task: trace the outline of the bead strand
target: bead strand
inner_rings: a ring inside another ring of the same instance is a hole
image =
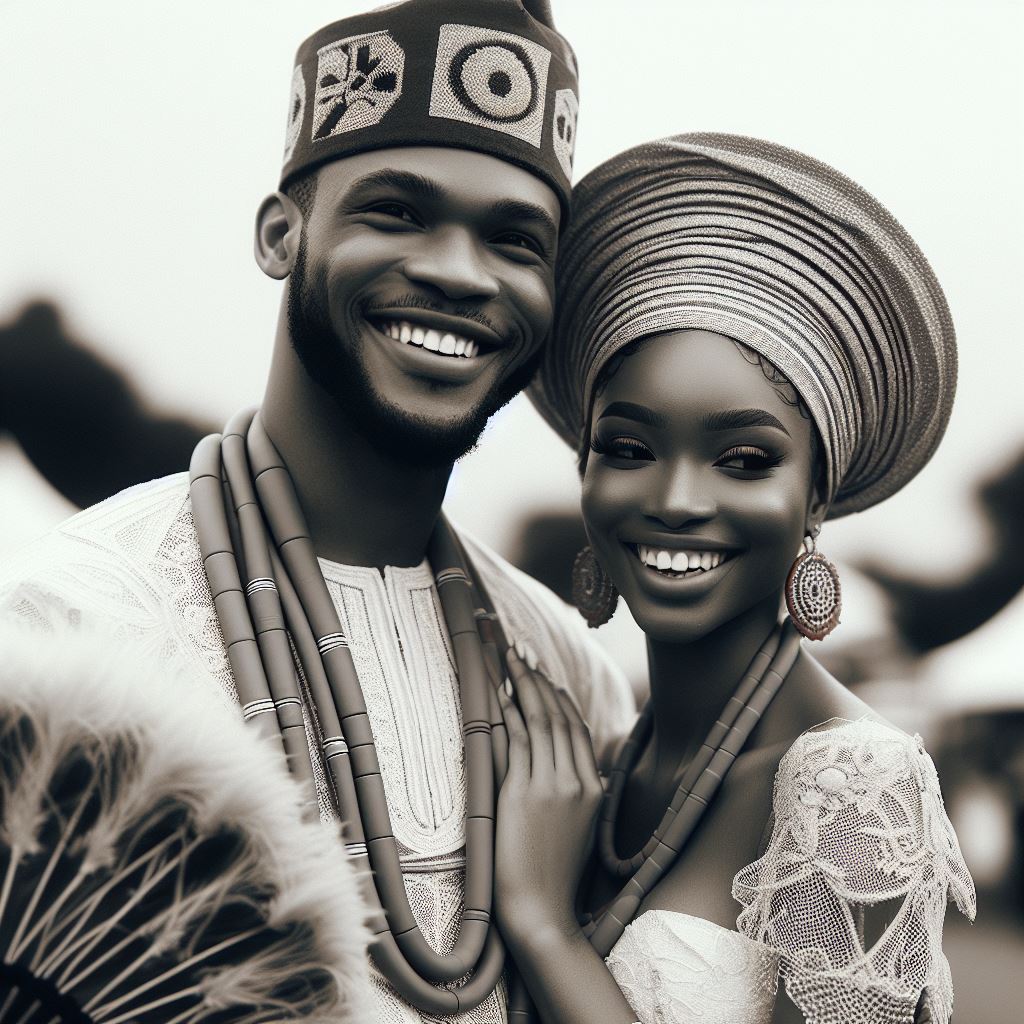
[[[686,770],[674,796],[654,833],[638,853],[628,858],[620,858],[615,850],[614,827],[626,781],[650,736],[653,724],[651,704],[647,705],[616,760],[603,803],[599,827],[598,846],[603,865],[612,874],[627,877],[637,871],[653,853],[695,782],[708,767],[724,738],[746,706],[748,701],[759,685],[779,647],[781,629],[775,628],[769,635],[751,662],[746,672]]]
[[[225,647],[237,689],[244,719],[262,735],[269,737],[280,734],[274,703],[251,624],[236,560],[224,503],[224,490],[221,474],[221,435],[209,435],[200,441],[193,453],[190,466],[190,497],[197,536],[209,587],[224,639]]]
[[[678,810],[664,828],[650,856],[646,857],[616,898],[586,929],[592,945],[602,957],[607,956],[645,899],[675,861],[713,799],[739,753],[795,662],[800,650],[800,636],[788,620],[783,625],[776,651],[766,666],[760,651],[740,685],[747,688],[750,675],[761,674],[756,686],[735,717],[733,724],[724,734],[706,765],[688,791]]]
[[[244,433],[252,419],[252,413],[241,413],[229,421],[221,441],[221,457],[231,495],[241,543],[241,553],[246,577],[245,594],[262,664],[277,714],[289,768],[310,790],[313,803],[307,810],[316,811],[316,795],[294,661],[268,548],[268,540],[259,507],[252,489],[251,476],[245,449]]]

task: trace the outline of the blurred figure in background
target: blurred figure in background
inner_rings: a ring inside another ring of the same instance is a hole
[[[1003,469],[984,480],[976,487],[975,496],[990,535],[989,547],[967,575],[951,581],[933,580],[896,572],[882,561],[865,562],[857,567],[882,587],[891,601],[894,624],[904,642],[915,652],[922,654],[960,638],[982,625],[1005,607],[1024,587],[1024,539],[1019,528],[1024,520],[1024,450],[1020,450]]]
[[[58,306],[45,299],[36,299],[25,306],[15,318],[0,326],[0,433],[11,433],[42,475],[72,503],[82,508],[102,500],[128,486],[185,469],[197,441],[214,427],[182,415],[162,414],[149,407],[131,385],[129,375],[111,364],[68,331]]]

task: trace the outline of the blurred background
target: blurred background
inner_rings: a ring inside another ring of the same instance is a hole
[[[960,385],[952,423],[936,458],[908,488],[880,508],[826,526],[819,545],[840,567],[844,590],[843,625],[814,652],[891,720],[923,735],[939,767],[947,802],[980,893],[979,918],[973,929],[950,913],[947,933],[961,1023],[1002,1022],[1024,996],[1024,670],[1021,665],[1024,567],[1024,337],[1024,190],[1024,4],[1017,0],[725,0],[700,4],[679,0],[553,0],[558,25],[574,44],[582,69],[577,177],[623,147],[682,130],[719,130],[762,136],[811,153],[855,178],[894,212],[927,253],[949,297],[960,340]],[[250,253],[257,202],[277,183],[294,49],[310,30],[365,6],[352,0],[140,3],[0,0],[0,111],[5,242],[0,248],[0,559],[66,516],[132,482],[184,469],[195,438],[261,397],[282,287],[259,273]],[[479,449],[456,466],[446,504],[460,524],[564,593],[580,534],[573,458],[521,397],[494,418]],[[642,691],[644,649],[624,607],[597,633]]]

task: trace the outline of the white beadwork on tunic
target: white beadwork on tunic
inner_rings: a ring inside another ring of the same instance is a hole
[[[460,710],[453,657],[429,566],[375,569],[320,563],[349,640],[368,708],[412,910],[428,943],[445,952],[452,947],[462,907],[465,792]],[[0,616],[12,616],[56,636],[66,626],[90,628],[141,647],[144,656],[216,682],[210,689],[237,713],[237,694],[209,593],[191,517],[186,477],[182,474],[134,487],[73,517],[11,561],[0,580]],[[537,652],[554,682],[575,694],[598,742],[627,731],[634,713],[629,687],[601,652],[586,642],[582,621],[547,590],[469,538],[462,538],[511,639],[525,638]],[[380,1022],[414,1024],[436,1020],[411,1009],[375,974]],[[449,1019],[464,1024],[501,1024],[505,1018],[503,985],[475,1010]],[[320,765],[315,764],[322,818],[333,816]]]
[[[950,898],[972,920],[975,912],[974,887],[944,809],[935,768],[919,739],[867,719],[855,722],[835,721],[801,735],[782,759],[775,780],[772,835],[764,855],[736,875],[732,893],[742,906],[735,932],[700,919],[661,910],[645,912],[629,926],[608,957],[608,965],[642,1024],[668,1024],[680,1021],[770,1024],[778,976],[810,1024],[912,1024],[920,992],[928,987],[935,1024],[948,1024],[954,998],[948,964],[941,947],[944,912]],[[872,948],[864,949],[860,908],[886,902],[890,924]]]

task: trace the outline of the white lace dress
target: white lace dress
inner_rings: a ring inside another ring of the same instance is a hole
[[[943,806],[935,768],[919,739],[867,719],[855,722],[834,721],[800,736],[781,761],[776,778],[773,803],[774,829],[764,855],[735,875],[732,893],[742,906],[736,932],[692,916],[659,910],[645,912],[629,926],[608,957],[608,965],[641,1024],[770,1024],[779,976],[810,1024],[911,1024],[921,989],[929,987],[936,1024],[949,1021],[953,996],[949,966],[941,948],[944,912],[949,898],[972,920],[975,912],[975,890]],[[870,949],[863,946],[862,907],[886,902],[891,907],[885,932]]]
[[[463,905],[465,785],[458,683],[451,646],[429,566],[368,568],[321,561],[325,579],[351,646],[369,712],[410,905],[428,943],[445,952],[452,949]],[[148,660],[207,681],[214,701],[237,715],[237,695],[197,544],[184,473],[134,487],[73,517],[10,561],[0,576],[0,626],[11,619],[45,633],[40,642],[57,643],[68,626],[102,633],[117,645],[131,644]],[[583,621],[545,588],[469,538],[463,538],[511,639],[525,638],[538,653],[553,680],[573,693],[596,735],[609,739],[626,731],[635,713],[628,685],[597,647],[586,642]],[[374,971],[378,1024],[418,1024],[436,1021],[411,1007]],[[476,1009],[448,1020],[462,1024],[501,1024],[506,1019],[503,984]],[[304,706],[320,800],[321,817],[328,821],[334,816],[310,717]]]

